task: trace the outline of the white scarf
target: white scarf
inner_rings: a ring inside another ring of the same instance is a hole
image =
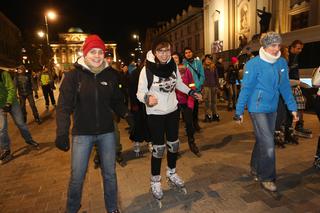
[[[259,55],[261,59],[267,62],[272,64],[276,62],[280,57],[281,56],[281,52],[279,51],[277,55],[278,56],[274,56],[266,52],[262,46],[259,51]]]

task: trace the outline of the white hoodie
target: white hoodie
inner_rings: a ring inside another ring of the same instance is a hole
[[[146,67],[143,67],[140,73],[137,94],[136,92],[137,97],[140,102],[145,103],[144,99],[147,94],[151,94],[157,97],[158,101],[158,104],[152,107],[146,106],[146,112],[149,116],[150,114],[163,115],[168,114],[176,110],[178,102],[176,97],[175,88],[186,94],[190,91],[190,88],[185,85],[182,80],[177,66],[176,72],[173,72],[169,78],[163,78],[153,75],[153,81],[149,91],[148,88],[148,82],[146,74]],[[150,50],[147,54],[147,60],[155,64],[155,57]],[[172,59],[170,58],[168,62]]]

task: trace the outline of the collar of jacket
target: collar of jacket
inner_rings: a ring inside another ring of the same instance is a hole
[[[89,69],[91,68],[86,64],[83,56],[79,58],[78,59],[75,63],[74,65],[77,67],[79,67],[83,69],[91,72],[92,73],[96,75],[103,71],[105,69],[109,66],[108,63],[106,63],[104,62],[102,67],[100,68],[102,69],[96,70]]]
[[[267,62],[268,63],[274,64],[280,57],[281,56],[281,52],[279,51],[277,55],[278,56],[274,56],[266,52],[262,46],[259,51],[259,55],[262,60]]]

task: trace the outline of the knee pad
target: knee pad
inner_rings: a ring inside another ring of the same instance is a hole
[[[170,142],[172,141],[167,141],[167,143],[168,151],[172,153],[177,153],[179,149],[179,139],[175,140],[177,141]]]
[[[152,156],[156,158],[162,158],[164,154],[165,149],[165,145],[164,144],[162,145],[152,145]]]

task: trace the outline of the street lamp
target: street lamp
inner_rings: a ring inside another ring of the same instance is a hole
[[[48,18],[49,19],[53,20],[56,19],[56,13],[52,11],[47,11],[49,12],[45,13],[44,19],[45,17],[46,34],[46,39],[48,47],[50,45],[49,38],[48,22]]]

